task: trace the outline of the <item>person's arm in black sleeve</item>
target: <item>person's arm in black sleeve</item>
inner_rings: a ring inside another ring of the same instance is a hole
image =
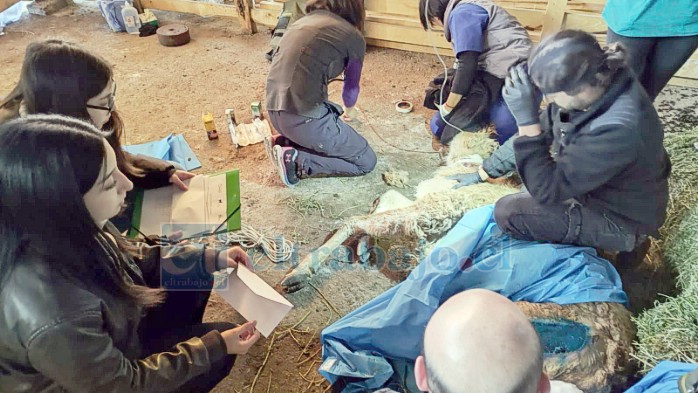
[[[134,155],[124,151],[124,157],[141,173],[137,174],[127,174],[127,176],[136,188],[149,189],[158,188],[171,185],[170,179],[177,169],[170,163],[164,160],[154,158],[142,155]]]
[[[471,51],[466,51],[458,54],[457,59],[457,66],[455,75],[452,83],[451,92],[461,96],[467,96],[477,72],[478,68],[478,58],[480,54],[479,52]]]
[[[550,140],[546,131],[535,137],[521,136],[516,139],[514,146],[518,171],[528,191],[536,201],[542,204],[556,204],[588,193],[604,185],[620,173],[637,158],[638,146],[643,142],[638,140],[639,134],[620,125],[610,124],[601,126],[576,138],[573,143],[566,146],[563,154],[554,161],[550,154]]]

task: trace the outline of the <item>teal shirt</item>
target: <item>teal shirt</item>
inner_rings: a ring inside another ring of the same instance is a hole
[[[631,37],[661,37],[698,35],[698,0],[608,0],[602,15],[611,30],[620,35]]]

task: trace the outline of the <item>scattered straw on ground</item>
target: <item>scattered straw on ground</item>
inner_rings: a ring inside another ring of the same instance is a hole
[[[400,188],[404,188],[409,187],[409,173],[406,171],[402,171],[390,170],[382,174],[382,177],[386,184],[390,186]]]
[[[666,261],[678,274],[678,287],[683,292],[674,298],[663,298],[656,302],[655,307],[642,313],[635,321],[638,329],[635,358],[639,361],[644,371],[649,371],[661,360],[671,360],[689,362],[698,362],[698,268],[698,199],[698,155],[693,144],[698,140],[698,127],[686,132],[666,135],[665,145],[671,157],[673,166],[670,182],[670,202],[667,221],[662,229],[663,240],[661,244]]]

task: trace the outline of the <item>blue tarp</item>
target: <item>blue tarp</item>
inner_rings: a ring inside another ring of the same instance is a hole
[[[175,135],[171,134],[162,140],[135,145],[124,146],[123,149],[133,154],[138,154],[174,162],[179,164],[186,170],[192,170],[200,168],[202,165],[182,135]]]
[[[390,361],[396,366],[395,370],[402,374],[405,365],[410,365],[420,353],[423,333],[428,321],[440,304],[453,295],[467,289],[484,288],[497,292],[515,301],[566,304],[590,302],[615,302],[627,304],[627,297],[622,288],[620,277],[609,262],[597,256],[595,249],[563,245],[530,242],[515,240],[501,233],[493,219],[493,205],[468,212],[439,242],[434,249],[411,273],[407,279],[322,331],[323,361],[319,372],[332,384],[341,376],[360,378],[362,382],[351,383],[344,392],[369,391],[383,386],[394,373]]]
[[[698,368],[698,365],[669,361],[664,361],[660,363],[639,382],[624,393],[679,393],[678,381],[681,376]]]

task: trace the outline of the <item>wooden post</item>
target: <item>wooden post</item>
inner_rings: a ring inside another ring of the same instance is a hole
[[[252,18],[253,0],[234,0],[239,12],[241,23],[246,30],[251,34],[253,34],[257,32],[256,24]]]
[[[139,14],[145,13],[144,12],[144,10],[140,0],[133,0],[133,4],[134,8],[136,8]]]
[[[552,34],[562,29],[567,9],[568,0],[548,0],[548,4],[546,8],[546,12],[544,18],[541,38],[543,39]]]

